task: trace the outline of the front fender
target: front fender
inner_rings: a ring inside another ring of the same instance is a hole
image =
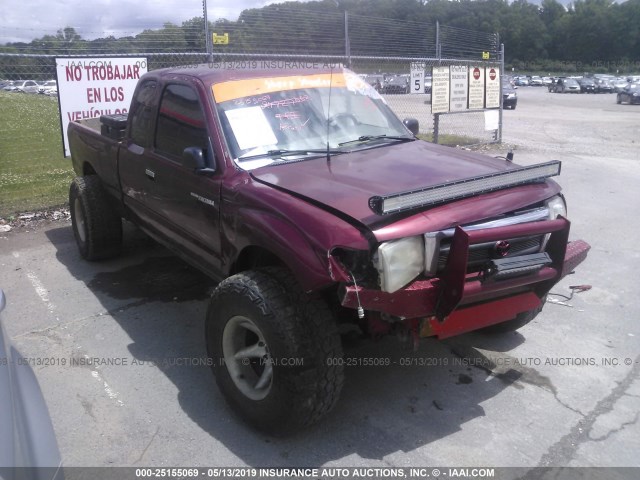
[[[365,227],[352,224],[320,207],[263,184],[250,181],[231,192],[227,191],[223,195],[222,219],[223,239],[223,255],[227,275],[231,273],[239,256],[244,249],[251,247],[258,247],[267,251],[274,255],[291,270],[305,291],[318,290],[334,283],[330,273],[328,256],[330,251],[337,246],[368,251],[370,245],[365,237]]]

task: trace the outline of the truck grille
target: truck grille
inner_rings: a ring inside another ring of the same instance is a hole
[[[503,249],[499,248],[497,242],[470,245],[467,265],[470,272],[479,270],[490,261],[495,259],[513,257],[535,253],[543,251],[546,241],[546,235],[531,236],[508,239],[503,239]],[[434,275],[441,271],[445,268],[455,228],[425,234],[425,273]],[[475,224],[461,226],[468,231],[495,228],[524,223],[543,221],[549,219],[549,210],[546,206],[511,214],[495,219]]]
[[[484,244],[471,245],[469,250],[468,263],[468,267],[469,271],[474,271],[479,269],[484,266],[487,262],[493,259],[514,257],[516,256],[540,252],[544,241],[544,236],[533,236],[506,240],[510,247],[507,255],[500,255],[496,250],[496,242],[492,242]],[[441,244],[438,260],[437,272],[444,269],[448,257],[450,246],[450,239],[445,243]]]

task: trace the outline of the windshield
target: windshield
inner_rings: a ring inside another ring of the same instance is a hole
[[[232,155],[238,165],[245,169],[257,168],[277,161],[298,160],[302,156],[324,152],[329,148],[335,153],[370,147],[376,142],[375,146],[391,137],[414,138],[388,107],[379,93],[366,82],[352,72],[345,70],[338,73],[316,73],[273,78],[262,78],[224,82],[213,86],[213,91],[219,114]]]

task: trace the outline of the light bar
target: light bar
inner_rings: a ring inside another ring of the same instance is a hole
[[[383,215],[409,210],[414,208],[430,206],[469,197],[475,195],[542,180],[560,174],[561,162],[557,160],[541,164],[513,169],[508,171],[456,181],[417,190],[384,196],[374,196],[369,199],[369,206],[376,214]]]

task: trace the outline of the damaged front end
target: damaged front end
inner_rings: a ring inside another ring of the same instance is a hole
[[[333,278],[340,282],[339,299],[343,307],[368,313],[368,330],[377,333],[386,333],[394,323],[400,322],[422,336],[449,337],[511,320],[521,314],[539,309],[551,288],[585,259],[591,246],[581,240],[568,242],[570,223],[566,218],[566,207],[562,196],[557,195],[540,204],[484,221],[379,243],[373,252],[348,252],[338,249],[331,252],[329,259]],[[379,200],[372,208],[384,209],[384,201]]]

